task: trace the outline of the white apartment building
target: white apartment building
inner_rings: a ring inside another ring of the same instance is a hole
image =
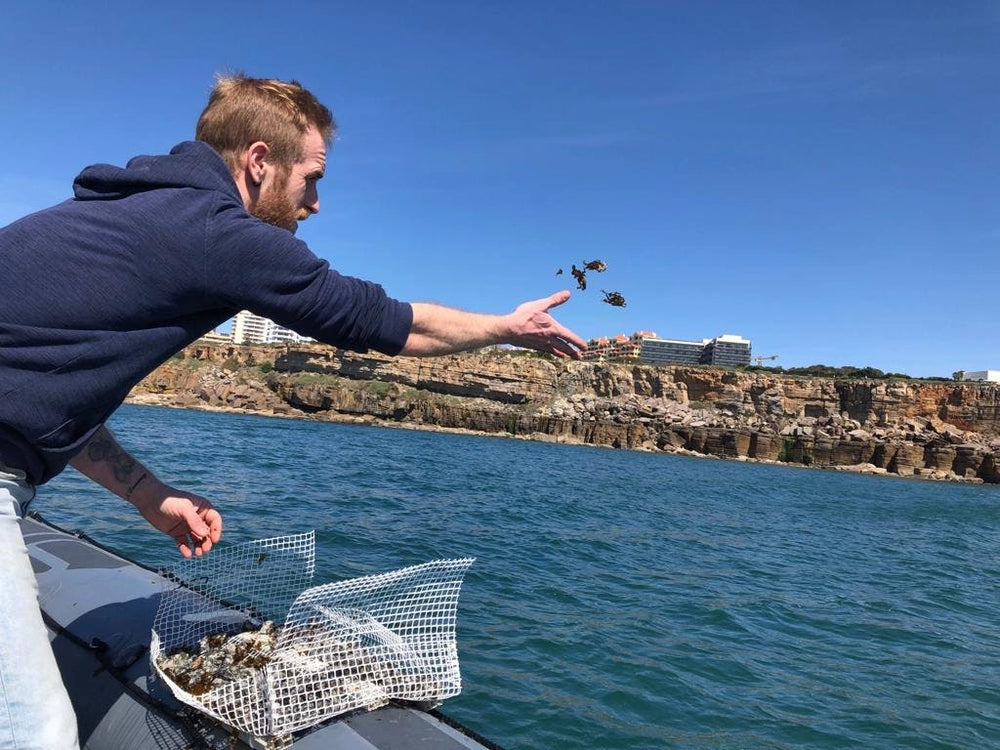
[[[966,371],[963,378],[968,381],[977,381],[1000,382],[1000,370],[986,370],[982,371]]]
[[[304,343],[313,341],[313,339],[299,335],[294,331],[279,325],[269,319],[244,310],[235,316],[232,334],[234,344]]]

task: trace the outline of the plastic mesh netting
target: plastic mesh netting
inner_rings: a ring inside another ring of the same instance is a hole
[[[314,568],[314,533],[255,541],[214,551],[210,555],[188,561],[170,574],[181,584],[163,594],[153,626],[151,656],[154,669],[178,699],[239,730],[258,737],[283,736],[356,708],[375,708],[395,699],[433,704],[460,693],[461,687],[455,632],[458,597],[463,578],[473,559],[441,560],[386,573],[303,589],[311,580]]]

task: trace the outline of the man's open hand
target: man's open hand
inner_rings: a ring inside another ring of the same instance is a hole
[[[586,343],[572,331],[558,323],[549,313],[550,309],[566,302],[571,296],[569,291],[563,290],[545,298],[523,303],[507,316],[507,322],[512,333],[510,343],[516,345],[550,353],[560,357],[581,358],[581,350],[586,349]]]

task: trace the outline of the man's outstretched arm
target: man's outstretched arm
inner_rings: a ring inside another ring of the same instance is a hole
[[[446,354],[498,344],[510,344],[550,353],[560,357],[580,358],[580,351],[586,348],[585,342],[575,333],[559,324],[547,311],[569,299],[571,293],[563,291],[542,299],[524,303],[508,315],[493,315],[470,313],[429,303],[412,303],[413,322],[409,336],[401,354],[412,356],[430,356]]]
[[[173,488],[165,484],[121,447],[107,428],[102,426],[79,453],[70,461],[70,465],[92,480],[134,505],[152,526],[172,537],[184,557],[205,554],[220,539],[222,528],[222,517],[205,498]]]

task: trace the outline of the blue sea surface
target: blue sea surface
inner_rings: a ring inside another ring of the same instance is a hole
[[[476,556],[462,591],[457,629],[464,690],[441,710],[502,746],[512,748],[1000,748],[1000,487],[946,484],[503,439],[125,405],[110,423],[122,443],[166,481],[207,496],[223,511],[224,544],[315,529],[317,534],[317,583],[380,572],[444,557]],[[131,507],[69,470],[41,489],[34,508],[59,525],[76,528],[150,566],[176,564],[176,550],[168,538],[150,529]]]

